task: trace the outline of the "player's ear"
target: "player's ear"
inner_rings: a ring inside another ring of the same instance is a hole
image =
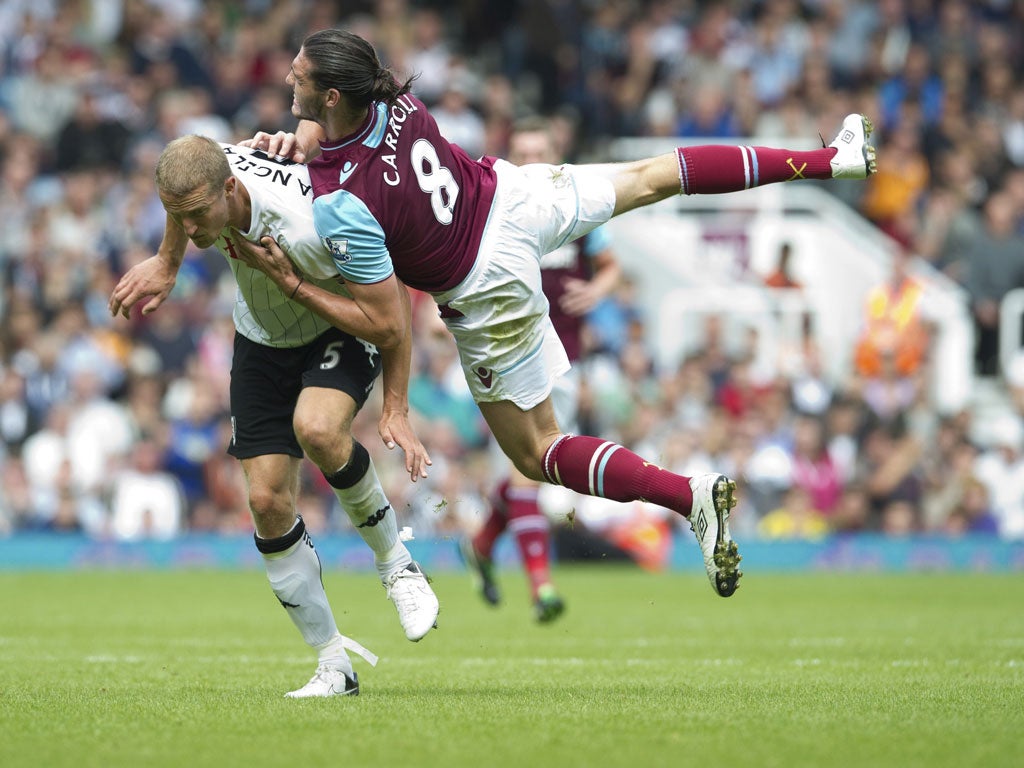
[[[230,197],[235,191],[237,184],[237,179],[231,174],[226,180],[224,184],[224,189],[226,196]]]
[[[337,106],[341,99],[341,94],[339,90],[334,88],[328,88],[325,94],[325,106],[332,109]]]

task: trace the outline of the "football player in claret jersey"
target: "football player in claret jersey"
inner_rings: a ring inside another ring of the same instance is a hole
[[[384,493],[366,448],[353,439],[350,426],[383,366],[385,391],[381,435],[389,445],[398,444],[406,453],[406,467],[413,477],[424,475],[429,458],[408,423],[406,395],[411,351],[408,344],[378,351],[374,345],[338,329],[296,301],[266,277],[237,258],[237,244],[242,237],[273,236],[302,270],[306,281],[331,295],[344,295],[344,283],[326,254],[313,226],[309,177],[306,166],[270,160],[263,152],[192,135],[171,141],[159,157],[156,172],[157,188],[167,214],[165,235],[157,254],[128,270],[111,294],[110,309],[127,317],[132,306],[149,298],[143,313],[155,311],[172,290],[189,238],[198,248],[217,247],[227,259],[238,286],[233,314],[236,330],[230,385],[232,437],[228,452],[240,460],[247,481],[257,549],[261,552],[272,589],[308,644],[319,652],[318,669],[308,684],[287,695],[297,698],[358,694],[358,680],[346,650],[352,650],[374,661],[372,654],[339,632],[321,580],[321,564],[305,524],[295,510],[301,460],[305,454],[319,467],[359,534],[373,550],[379,574],[409,640],[418,641],[435,625],[439,604],[425,576],[398,535],[395,513]]]
[[[411,94],[411,79],[399,84],[365,39],[344,30],[328,29],[306,37],[285,80],[293,89],[293,114],[302,119],[296,134],[256,135],[249,143],[273,154],[311,160],[315,225],[350,287],[351,300],[301,282],[290,261],[270,237],[243,247],[243,258],[264,271],[297,300],[345,330],[370,317],[378,332],[370,340],[380,345],[398,344],[408,325],[398,280],[432,294],[456,342],[469,387],[500,447],[524,476],[615,501],[645,500],[687,517],[700,545],[709,581],[718,596],[732,596],[741,577],[738,548],[728,532],[728,516],[735,503],[735,481],[715,472],[688,478],[669,471],[610,441],[561,431],[549,397],[555,379],[569,370],[569,360],[549,316],[541,282],[540,256],[588,233],[612,217],[680,193],[720,193],[798,179],[863,178],[875,169],[875,151],[867,142],[872,125],[863,115],[847,115],[837,138],[826,148],[805,152],[750,146],[696,146],[633,162],[604,165],[514,165],[492,157],[475,160],[442,137],[423,103]]]
[[[598,227],[582,237],[543,255],[540,261],[543,291],[549,302],[549,315],[573,367],[555,380],[551,396],[557,422],[561,428],[573,431],[576,425],[579,389],[579,361],[583,346],[582,333],[586,313],[613,290],[621,275],[621,268],[613,253],[607,227]],[[514,538],[529,582],[535,618],[542,623],[550,622],[562,614],[566,605],[551,579],[549,521],[538,505],[540,484],[511,467],[508,475],[500,480],[490,497],[490,514],[473,537],[460,539],[460,553],[473,573],[482,597],[494,606],[500,602],[500,593],[495,576],[492,554],[497,539],[508,528]],[[508,161],[516,165],[557,163],[561,157],[548,121],[541,118],[527,118],[515,123],[509,139]]]

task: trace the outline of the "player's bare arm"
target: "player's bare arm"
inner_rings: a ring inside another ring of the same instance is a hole
[[[246,264],[265,273],[282,291],[285,295],[318,314],[336,327],[385,350],[401,345],[408,332],[407,323],[403,321],[400,291],[404,290],[394,275],[380,282],[369,285],[349,285],[352,299],[329,292],[307,281],[297,270],[294,264],[273,238],[266,236],[257,243],[247,240],[236,230],[232,230],[238,256]]]
[[[112,316],[121,315],[128,319],[132,307],[141,301],[148,299],[142,309],[144,316],[152,313],[164,302],[176,283],[176,277],[184,256],[188,238],[183,228],[168,215],[163,239],[156,254],[134,266],[122,276],[112,292],[107,306]]]
[[[412,335],[411,330],[411,307],[407,290],[400,285],[400,296],[404,314],[408,324],[408,330],[401,345],[390,349],[381,349],[383,398],[382,413],[378,428],[379,433],[387,448],[392,449],[397,445],[405,452],[405,467],[413,482],[428,476],[427,468],[432,462],[425,448],[417,437],[409,419],[408,386],[411,370]],[[349,290],[355,289],[359,293],[359,286],[349,283]]]

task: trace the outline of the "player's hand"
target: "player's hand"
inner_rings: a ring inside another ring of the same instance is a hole
[[[108,308],[112,316],[120,314],[125,318],[129,318],[131,307],[143,300],[148,299],[142,309],[142,314],[147,315],[156,310],[165,300],[175,285],[177,269],[157,254],[136,265],[123,275],[113,290],[108,303]]]
[[[558,299],[561,310],[572,316],[579,316],[587,313],[596,306],[601,297],[597,289],[589,281],[576,278],[565,278],[563,282],[564,294]]]
[[[236,230],[232,229],[232,239],[236,246],[235,252],[239,260],[251,267],[263,272],[283,290],[288,290],[289,281],[295,282],[295,266],[273,238],[266,236],[259,238],[259,242],[254,242],[244,237]]]
[[[401,447],[405,454],[405,467],[410,476],[411,481],[415,483],[418,479],[428,477],[427,467],[431,466],[432,462],[427,451],[416,435],[412,427],[407,413],[403,411],[384,409],[379,424],[379,433],[384,443],[389,450],[393,450],[396,446]]]
[[[307,159],[306,155],[299,143],[295,133],[280,131],[273,134],[260,131],[251,138],[238,143],[242,146],[262,150],[272,157],[277,157],[289,159],[299,163],[305,163]]]

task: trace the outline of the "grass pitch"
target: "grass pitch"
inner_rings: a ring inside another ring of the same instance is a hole
[[[717,599],[700,573],[650,574],[624,567],[560,568],[555,574],[569,605],[565,617],[548,627],[533,624],[521,573],[503,573],[504,604],[491,610],[472,591],[464,573],[438,574],[434,584],[442,603],[440,628],[417,645],[406,641],[374,575],[326,572],[325,582],[342,630],[382,656],[376,670],[356,659],[362,690],[360,697],[296,702],[281,697],[310,677],[316,662],[274,599],[262,572],[164,572],[0,573],[0,766],[345,766],[403,767],[600,766],[1019,766],[1024,728],[1024,580],[1018,575],[778,575],[749,573],[735,598]]]

